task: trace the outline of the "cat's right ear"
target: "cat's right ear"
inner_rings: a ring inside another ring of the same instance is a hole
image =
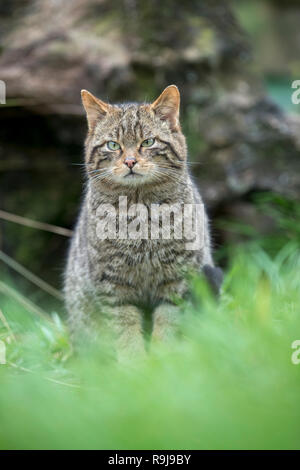
[[[110,105],[102,101],[96,97],[86,90],[81,90],[82,102],[86,112],[89,130],[93,130],[97,121],[105,116],[109,112]]]

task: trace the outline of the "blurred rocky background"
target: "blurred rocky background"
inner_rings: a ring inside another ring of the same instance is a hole
[[[113,0],[11,0],[0,4],[0,77],[7,85],[7,103],[0,106],[0,209],[36,220],[72,229],[77,214],[84,180],[81,166],[86,123],[80,100],[80,89],[85,88],[105,100],[114,101],[133,100],[153,100],[165,86],[174,83],[180,88],[182,96],[182,120],[190,151],[191,170],[201,189],[208,206],[218,259],[226,265],[226,247],[252,237],[263,240],[289,239],[289,226],[299,211],[300,181],[300,107],[291,103],[291,82],[300,78],[300,3],[296,0],[240,0],[236,1],[214,0]],[[55,286],[60,287],[67,244],[67,238],[0,220],[0,249]],[[30,284],[23,286],[30,295]],[[271,248],[276,251],[276,242]]]

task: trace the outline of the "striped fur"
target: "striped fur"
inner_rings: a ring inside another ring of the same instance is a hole
[[[186,142],[179,125],[179,92],[175,86],[169,86],[152,105],[131,103],[116,105],[107,105],[87,92],[83,92],[83,101],[87,114],[89,130],[86,142],[85,158],[87,175],[87,188],[73,239],[71,243],[65,277],[65,297],[72,331],[83,336],[87,330],[104,338],[109,331],[119,354],[143,354],[145,350],[144,333],[143,329],[145,309],[152,314],[152,340],[169,337],[174,334],[181,313],[174,303],[174,296],[184,297],[188,291],[185,274],[189,269],[200,270],[206,265],[213,266],[207,219],[203,220],[205,245],[196,250],[186,250],[185,240],[176,240],[173,235],[170,240],[144,240],[120,239],[98,240],[96,230],[99,219],[96,212],[99,205],[109,203],[118,210],[119,196],[128,196],[128,206],[139,202],[150,208],[152,204],[181,204],[202,203],[201,198],[189,175],[186,162],[187,158]],[[130,171],[123,161],[128,157],[137,159],[133,169],[139,176],[129,175]],[[120,144],[120,150],[111,151],[106,148],[109,140]],[[142,147],[141,142],[152,137],[156,140],[152,147]]]

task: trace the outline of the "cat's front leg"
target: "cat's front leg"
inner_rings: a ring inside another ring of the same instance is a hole
[[[176,305],[169,303],[165,302],[161,304],[153,311],[153,317],[152,342],[165,342],[175,338],[177,334],[179,329],[179,325],[182,313],[180,308]]]
[[[103,310],[105,311],[107,329],[110,330],[110,336],[112,336],[117,356],[120,361],[132,358],[141,358],[145,356],[145,344],[143,332],[143,320],[142,313],[136,306],[129,304],[124,305],[119,305],[112,307],[107,307]]]

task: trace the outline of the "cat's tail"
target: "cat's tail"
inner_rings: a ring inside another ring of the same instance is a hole
[[[218,267],[216,267],[206,264],[203,268],[203,272],[212,290],[217,297],[220,293],[220,292],[224,277],[222,269]]]

